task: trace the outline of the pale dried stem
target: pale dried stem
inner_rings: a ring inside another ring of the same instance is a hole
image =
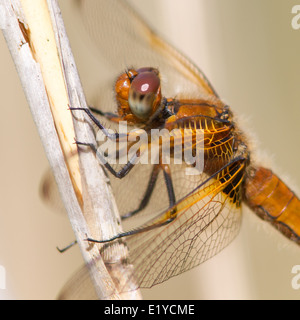
[[[111,275],[104,264],[113,261],[122,261],[127,255],[126,246],[122,243],[109,247],[105,252],[104,262],[99,256],[99,247],[95,246],[88,250],[88,244],[84,239],[88,236],[98,239],[103,238],[109,238],[120,231],[118,213],[104,174],[93,154],[89,150],[79,153],[74,142],[74,137],[80,141],[96,142],[93,131],[81,113],[76,113],[76,118],[80,121],[75,121],[68,109],[69,105],[76,107],[86,107],[86,102],[70,48],[57,2],[53,0],[6,0],[1,3],[0,8],[5,17],[1,24],[2,29],[15,64],[34,119],[51,166],[73,229],[84,259],[86,263],[93,266],[90,273],[99,298],[118,299],[122,298],[129,299],[140,298],[139,292],[120,293],[114,284],[119,282],[113,277],[124,277],[122,273],[115,270]],[[127,280],[122,278],[122,283]]]

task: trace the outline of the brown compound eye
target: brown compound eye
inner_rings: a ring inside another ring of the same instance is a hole
[[[146,120],[155,112],[160,101],[160,81],[157,70],[152,68],[142,68],[137,70],[138,74],[132,81],[129,91],[129,95],[128,100],[131,112],[137,117],[143,120]]]

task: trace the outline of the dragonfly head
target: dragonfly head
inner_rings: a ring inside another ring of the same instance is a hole
[[[146,123],[156,111],[160,105],[162,100],[159,73],[157,69],[148,67],[149,68],[142,68],[135,70],[131,69],[119,76],[115,85],[116,97],[118,104],[118,111],[119,115],[124,121],[128,121],[131,124],[135,124]]]

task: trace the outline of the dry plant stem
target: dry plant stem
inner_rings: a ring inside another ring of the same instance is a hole
[[[82,189],[84,202],[84,213],[91,233],[94,238],[108,239],[121,231],[118,211],[105,175],[102,168],[99,164],[93,153],[88,150],[89,152],[79,152],[80,168],[82,178]],[[60,57],[62,61],[63,70],[68,89],[68,93],[70,101],[70,105],[74,107],[87,107],[84,95],[78,74],[75,66],[76,66],[70,47],[59,8],[56,1],[48,1],[48,3],[51,14],[58,45]],[[132,270],[130,266],[123,266],[121,261],[125,261],[128,254],[126,245],[123,243],[117,243],[107,247],[103,252],[103,257],[104,263],[110,265],[109,272],[114,282],[123,284],[126,283],[128,292],[119,292],[120,297],[126,299],[137,299],[141,298],[140,294],[138,290],[132,290],[131,283],[126,278],[131,275]],[[75,115],[80,121],[74,121],[74,126],[77,140],[96,143],[94,133],[87,121],[83,121],[85,113],[80,112]],[[96,248],[96,255],[98,258],[98,249]]]
[[[57,2],[49,0],[48,4],[55,27],[55,37],[52,30],[50,18],[46,0],[3,0],[0,5],[1,12],[5,18],[1,23],[1,27],[17,69],[23,87],[50,164],[52,168],[65,206],[77,240],[86,263],[93,266],[91,270],[91,276],[99,298],[117,299],[122,298],[138,298],[140,294],[133,292],[128,295],[120,294],[115,285],[116,281],[109,274],[102,259],[99,259],[98,249],[95,245],[91,250],[87,250],[88,244],[84,240],[87,235],[97,238],[102,237],[110,237],[113,232],[118,232],[118,218],[114,216],[112,210],[116,209],[114,202],[110,197],[102,170],[91,152],[80,153],[78,163],[77,150],[74,146],[73,118],[68,110],[68,105],[85,107],[85,101],[58,7]],[[85,121],[78,121],[75,125],[77,139],[93,142],[93,133]],[[125,246],[121,244],[119,248],[113,247],[112,252],[117,255],[117,259],[126,255]],[[72,162],[66,162],[66,155],[76,152]],[[104,259],[112,260],[111,254],[107,251]],[[58,55],[61,48],[67,49]],[[59,45],[59,49],[56,48],[56,40]]]

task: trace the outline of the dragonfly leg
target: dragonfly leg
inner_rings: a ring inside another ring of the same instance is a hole
[[[162,169],[164,174],[164,178],[167,189],[168,194],[169,202],[170,207],[173,207],[175,204],[176,203],[175,194],[172,181],[170,169],[169,165],[163,165],[163,167]]]
[[[117,239],[120,239],[124,237],[130,236],[141,233],[149,231],[163,226],[168,224],[174,220],[175,218],[176,217],[172,217],[168,219],[163,221],[161,219],[159,222],[149,225],[145,227],[135,229],[125,232],[118,234],[111,238],[106,240],[97,240],[90,238],[84,239],[87,241],[95,243],[108,243],[113,241]]]
[[[149,231],[153,229],[161,227],[168,224],[173,221],[176,217],[177,211],[175,206],[176,202],[174,190],[170,172],[170,169],[168,165],[163,165],[159,164],[154,166],[148,185],[147,189],[139,207],[139,208],[122,217],[122,219],[131,217],[136,214],[143,209],[147,205],[149,201],[157,179],[158,173],[163,169],[165,183],[167,188],[168,195],[169,201],[169,205],[171,209],[155,222],[153,224],[140,228],[135,229],[122,233],[118,234],[110,239],[104,240],[97,240],[89,238],[85,239],[88,241],[98,243],[106,243],[128,236]]]
[[[120,119],[118,115],[110,112],[102,112],[101,110],[94,108],[90,106],[89,109],[94,113],[104,117],[109,120],[114,122],[118,122]]]
[[[78,243],[77,242],[76,240],[74,241],[65,247],[61,249],[58,247],[55,248],[61,253],[63,253]]]
[[[148,204],[155,186],[159,172],[160,172],[161,168],[159,165],[154,165],[148,184],[146,191],[140,204],[138,208],[122,216],[121,219],[124,220],[137,214],[145,208]]]
[[[108,138],[114,141],[118,141],[120,137],[128,136],[125,134],[121,134],[121,136],[118,132],[112,133],[110,133],[100,122],[93,114],[88,108],[76,108],[70,107],[69,109],[72,111],[76,111],[80,110],[85,112],[91,120]]]
[[[131,211],[121,217],[123,221],[124,220],[137,214],[145,208],[148,204],[155,186],[159,172],[162,170],[164,175],[164,178],[167,189],[168,194],[169,204],[170,207],[174,207],[176,200],[172,181],[169,166],[167,165],[163,165],[157,164],[159,165],[154,165],[154,167],[150,177],[146,191],[142,200],[139,206],[136,210]],[[173,209],[173,213],[171,213],[171,215],[175,213],[176,209]]]
[[[137,154],[133,155],[131,159],[125,164],[123,168],[118,171],[115,171],[112,166],[108,163],[107,162],[101,153],[99,152],[94,144],[76,141],[77,146],[78,145],[84,145],[90,147],[100,161],[111,174],[120,179],[126,176],[134,166],[136,163],[138,159],[139,155],[138,151]]]

